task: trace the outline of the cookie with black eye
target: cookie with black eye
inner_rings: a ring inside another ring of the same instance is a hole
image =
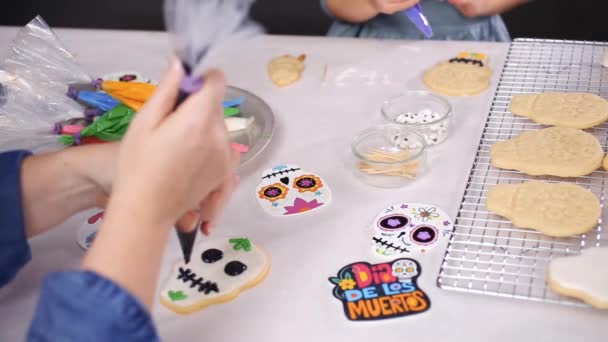
[[[223,257],[223,252],[218,249],[212,248],[204,251],[201,256],[202,260],[206,263],[213,263],[222,259]]]
[[[266,253],[246,237],[236,237],[232,238],[206,238],[194,246],[193,253],[196,257],[186,264],[182,257],[175,263],[160,293],[162,304],[173,311],[180,313],[190,313],[201,309],[209,305],[227,302],[237,297],[242,291],[252,288],[265,278],[269,269],[269,261]]]
[[[224,271],[227,275],[232,276],[236,276],[240,275],[247,270],[247,266],[243,263],[239,261],[232,261],[225,265]]]

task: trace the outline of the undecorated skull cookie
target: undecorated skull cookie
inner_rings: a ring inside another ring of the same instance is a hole
[[[268,66],[268,74],[273,83],[279,87],[285,87],[290,85],[299,80],[305,67],[304,62],[307,56],[303,54],[301,56],[295,57],[288,55],[278,57],[271,60]]]
[[[322,207],[326,207],[331,201],[332,197],[332,193],[326,181],[316,174],[302,169],[298,166],[294,165],[281,165],[265,171],[262,175],[261,181],[256,190],[258,202],[266,212],[273,216],[278,216],[295,215],[310,212]]]
[[[255,286],[265,278],[269,269],[269,263],[268,258],[264,252],[246,238],[219,238],[215,239],[207,239],[196,245],[192,253],[192,259],[187,265],[182,261],[176,263],[161,292],[161,303],[175,312],[185,314],[199,310],[209,305],[229,301],[238,296],[240,292]]]
[[[406,203],[391,206],[383,211],[374,221],[372,241],[372,249],[378,254],[385,256],[406,255],[411,253],[424,252],[436,245],[450,234],[452,230],[452,223],[447,214],[440,209],[432,205],[417,203]]]
[[[520,171],[529,175],[548,175],[562,177],[576,177],[586,175],[598,169],[602,164],[604,152],[599,140],[591,134],[574,128],[556,126],[538,130],[526,131],[509,140],[494,143],[490,148],[491,163],[495,167],[504,169]]]
[[[608,120],[608,101],[594,94],[573,92],[568,93],[564,92],[548,92],[539,94],[527,94],[515,95],[512,97],[509,109],[513,114],[529,118],[535,122],[544,125],[551,125],[575,128],[578,129],[587,129],[601,124]]]

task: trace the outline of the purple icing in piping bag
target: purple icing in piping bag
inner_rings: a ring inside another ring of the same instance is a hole
[[[68,90],[66,95],[74,100],[77,100],[78,96],[78,90],[72,86],[70,86],[69,85]]]
[[[201,89],[203,85],[203,81],[200,78],[187,75],[185,75],[180,84],[180,88],[184,93],[191,94]]]
[[[55,123],[52,130],[51,131],[52,134],[56,134],[57,135],[61,134],[62,130],[62,124],[60,123]]]
[[[103,114],[103,111],[99,109],[95,108],[86,108],[84,112],[85,117],[89,118],[93,118],[99,116]]]
[[[91,83],[94,87],[98,89],[98,90],[101,89],[101,84],[102,86],[103,81],[100,77],[99,79],[93,80]]]
[[[414,25],[416,26],[419,31],[423,33],[426,38],[430,38],[434,35],[431,27],[427,19],[422,12],[422,8],[420,4],[416,4],[416,5],[404,11],[403,11]]]
[[[80,132],[76,132],[78,133],[74,133],[72,136],[74,140],[74,145],[80,145],[81,143],[81,136]]]

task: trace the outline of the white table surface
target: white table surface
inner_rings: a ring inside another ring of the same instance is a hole
[[[215,232],[216,236],[247,235],[270,254],[272,267],[266,280],[229,303],[212,306],[190,316],[176,316],[157,303],[153,313],[160,334],[166,341],[357,341],[384,340],[407,341],[606,341],[608,337],[608,315],[598,311],[440,290],[435,284],[445,246],[440,246],[418,259],[424,269],[417,283],[431,298],[432,308],[423,314],[377,322],[350,322],[345,318],[341,303],[332,296],[332,285],[326,280],[343,266],[356,261],[381,261],[370,252],[368,228],[376,214],[386,206],[399,201],[424,202],[442,207],[453,219],[456,214],[507,50],[508,44],[468,42],[393,42],[269,36],[251,44],[258,48],[227,56],[219,64],[227,73],[230,84],[249,90],[263,98],[274,110],[277,120],[275,135],[268,149],[242,171],[242,180]],[[350,140],[358,131],[381,121],[379,107],[385,98],[405,90],[422,90],[421,71],[464,50],[488,53],[495,76],[490,89],[479,96],[450,99],[455,113],[452,130],[447,141],[429,151],[430,171],[408,187],[391,190],[373,188],[360,183],[346,166]],[[19,274],[15,281],[0,291],[0,341],[17,341],[21,339],[34,309],[43,275],[47,272],[77,268],[83,253],[75,243],[76,229],[83,219],[82,213],[51,232],[31,241],[34,258]],[[170,51],[167,37],[163,33],[57,29],[57,34],[93,76],[113,71],[136,70],[155,78],[159,77]],[[260,172],[281,163],[295,163],[326,178],[334,193],[334,204],[316,213],[297,217],[270,217],[259,208],[254,195]],[[275,88],[265,75],[268,59],[286,53],[307,53],[306,70],[300,82],[286,89]],[[171,264],[180,257],[177,240],[173,237],[167,246],[160,278],[163,282]],[[0,27],[0,46],[6,49],[17,29]]]

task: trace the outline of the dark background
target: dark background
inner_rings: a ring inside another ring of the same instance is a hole
[[[37,14],[41,14],[52,27],[75,27],[153,30],[162,30],[162,0],[3,0],[3,7],[0,11],[0,25],[24,25]],[[513,37],[526,37],[608,41],[608,1],[602,0],[536,0],[524,6],[505,14],[504,18]],[[324,35],[331,21],[321,11],[318,0],[257,0],[251,14],[265,26],[270,34]]]

